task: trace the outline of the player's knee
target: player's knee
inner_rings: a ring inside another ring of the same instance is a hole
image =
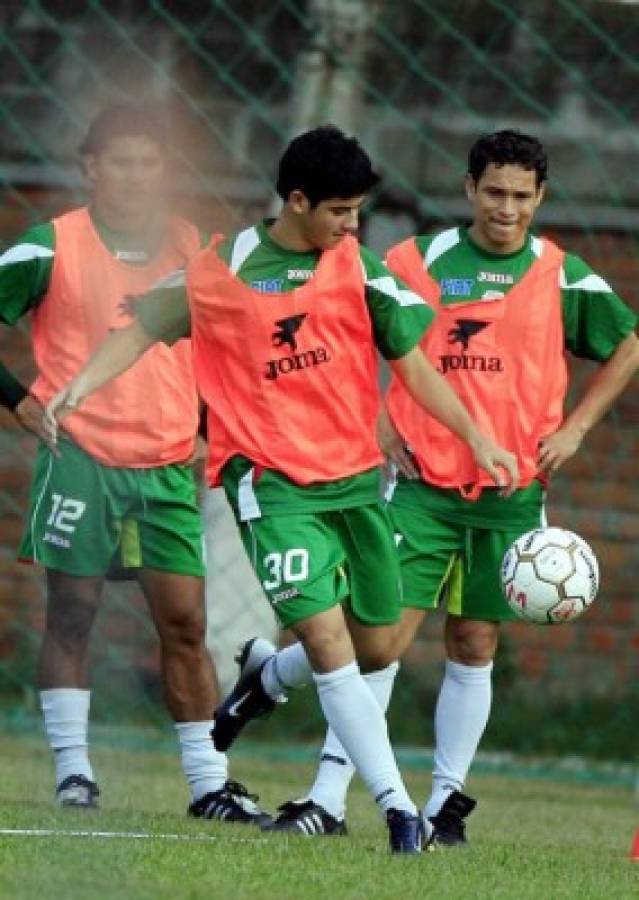
[[[70,595],[64,604],[58,603],[48,608],[46,621],[45,634],[49,637],[55,639],[57,643],[67,647],[84,646],[88,641],[95,615],[95,609]]]
[[[398,656],[396,649],[396,642],[390,640],[387,645],[379,646],[372,648],[371,650],[358,653],[358,661],[362,672],[369,673],[382,670],[398,660]]]
[[[491,623],[475,622],[458,623],[456,628],[449,630],[446,641],[448,658],[469,666],[475,666],[488,665],[494,657],[496,651],[498,635],[497,630]]]
[[[174,611],[171,615],[164,616],[161,621],[157,622],[158,631],[163,645],[182,650],[197,652],[203,649],[205,645],[205,639],[206,627],[204,611],[200,609]]]
[[[346,628],[341,631],[330,629],[317,631],[304,637],[304,645],[312,668],[316,671],[328,671],[346,664],[353,659],[353,648]]]

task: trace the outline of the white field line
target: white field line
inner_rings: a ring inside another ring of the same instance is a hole
[[[153,833],[118,831],[68,830],[46,829],[16,828],[0,828],[0,836],[38,837],[111,838],[133,840],[161,840],[195,842],[214,842],[221,839],[217,836],[198,834]],[[267,838],[241,838],[224,836],[223,841],[254,844],[265,842]]]

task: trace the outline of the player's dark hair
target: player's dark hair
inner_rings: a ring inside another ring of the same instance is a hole
[[[492,163],[497,166],[510,165],[518,165],[525,169],[535,172],[537,189],[547,180],[548,160],[542,144],[538,139],[515,130],[506,129],[479,138],[470,149],[468,161],[468,173],[475,182],[480,179],[488,165]]]
[[[349,138],[338,128],[332,125],[325,125],[304,133],[291,141],[280,160],[276,186],[279,195],[286,203],[292,191],[299,190],[307,197],[312,207],[329,198],[349,198],[365,194],[379,182],[379,177],[373,170],[370,158],[355,138]]]
[[[142,104],[120,103],[104,108],[93,120],[79,149],[81,157],[100,153],[112,139],[122,137],[144,137],[156,144],[163,150],[167,151],[168,135],[166,125],[162,117],[154,106]]]

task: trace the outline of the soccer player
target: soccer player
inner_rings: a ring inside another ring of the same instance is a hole
[[[397,656],[409,646],[427,610],[446,605],[445,642],[447,660],[435,712],[435,749],[432,792],[422,812],[435,828],[435,842],[453,847],[466,844],[465,819],[477,803],[461,792],[489,717],[492,696],[491,676],[501,623],[515,618],[500,590],[499,573],[503,553],[519,535],[544,523],[544,494],[550,475],[577,452],[584,438],[620,394],[639,365],[639,343],[635,335],[636,316],[584,261],[529,231],[536,211],[542,201],[547,177],[547,156],[538,139],[508,129],[480,138],[470,149],[465,191],[473,213],[470,226],[412,238],[389,250],[387,265],[438,312],[421,342],[424,353],[461,397],[485,432],[517,453],[521,484],[509,498],[496,489],[460,440],[418,405],[395,372],[379,424],[380,445],[397,470],[386,491],[400,559],[403,585],[403,609]],[[305,799],[286,803],[272,828],[320,833],[343,831],[346,792],[354,769],[334,734],[328,733],[315,783]],[[600,363],[598,372],[567,417],[563,411],[568,381],[565,352]],[[368,675],[385,686],[378,696],[390,698],[394,670]],[[323,829],[311,829],[312,820],[322,820]],[[261,655],[268,656],[268,643],[260,642]]]
[[[357,142],[329,125],[306,133],[292,141],[280,161],[277,189],[285,205],[277,219],[240,232],[230,240],[217,239],[188,265],[184,285],[158,289],[137,305],[137,322],[96,354],[90,364],[49,406],[48,417],[64,414],[159,340],[170,341],[191,333],[198,387],[209,409],[209,483],[223,483],[239,523],[246,550],[283,627],[291,628],[301,640],[285,666],[273,672],[267,692],[259,681],[234,691],[217,717],[213,735],[217,748],[226,750],[245,722],[290,684],[313,679],[324,712],[386,817],[393,852],[420,852],[426,829],[403,785],[389,742],[383,711],[361,675],[355,658],[388,653],[399,613],[399,574],[390,521],[379,500],[379,451],[374,434],[378,403],[376,346],[420,402],[472,447],[471,455],[491,479],[508,487],[518,479],[512,456],[480,433],[457,397],[416,346],[433,316],[424,301],[391,276],[379,260],[352,237],[364,197],[377,180],[369,159]]]
[[[96,807],[99,793],[88,754],[87,737],[90,694],[87,659],[90,631],[101,600],[104,577],[117,553],[120,563],[135,567],[160,638],[163,686],[167,706],[175,721],[184,770],[192,795],[190,815],[261,824],[267,819],[242,786],[228,780],[226,755],[216,752],[209,739],[216,690],[215,673],[204,642],[205,624],[201,521],[191,466],[198,421],[198,406],[189,341],[182,341],[171,349],[158,345],[130,372],[100,392],[82,410],[70,416],[55,454],[42,441],[38,450],[30,516],[19,555],[46,567],[47,600],[46,625],[37,672],[46,733],[55,758],[57,802],[63,806]],[[106,109],[92,122],[80,153],[90,188],[91,203],[29,230],[0,259],[0,319],[9,326],[31,311],[37,378],[28,392],[5,369],[0,378],[1,398],[25,427],[42,437],[40,410],[109,334],[131,321],[130,297],[147,291],[159,279],[183,265],[200,249],[202,241],[195,226],[167,213],[167,135],[160,119],[149,108],[122,104]]]

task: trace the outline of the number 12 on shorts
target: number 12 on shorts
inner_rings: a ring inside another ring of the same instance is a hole
[[[75,531],[77,521],[80,519],[86,508],[86,502],[63,496],[57,493],[52,493],[52,509],[46,524],[56,529],[67,533],[71,533]]]
[[[283,553],[277,552],[271,552],[264,557],[263,563],[268,572],[270,578],[263,580],[262,585],[266,591],[273,591],[282,585],[307,580],[309,573],[309,554],[306,549],[294,548]]]

